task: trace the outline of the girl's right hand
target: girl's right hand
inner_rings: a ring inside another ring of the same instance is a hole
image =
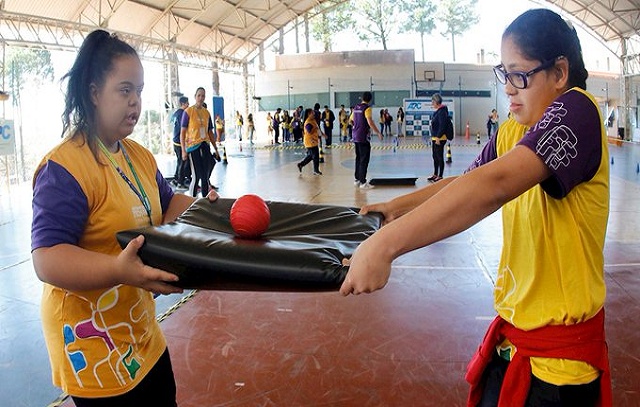
[[[182,293],[183,289],[170,284],[178,281],[179,279],[177,275],[145,265],[137,254],[139,249],[144,245],[144,236],[140,235],[130,241],[122,252],[117,256],[116,263],[117,272],[120,277],[119,280],[124,284],[139,287],[151,292],[163,294]]]

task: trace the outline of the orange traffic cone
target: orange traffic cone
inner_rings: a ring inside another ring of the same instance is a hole
[[[465,134],[465,138],[467,141],[470,137],[470,131],[469,122],[468,120],[466,124]]]

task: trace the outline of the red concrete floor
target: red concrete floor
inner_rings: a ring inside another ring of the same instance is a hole
[[[402,256],[394,263],[392,277],[386,288],[374,294],[343,298],[337,293],[293,293],[198,291],[164,319],[161,325],[168,341],[178,387],[179,406],[463,406],[468,387],[463,378],[465,367],[495,313],[492,307],[492,282],[499,256],[501,238],[499,213],[468,230],[447,240]],[[615,406],[640,406],[640,335],[637,320],[640,310],[640,178],[621,163],[636,166],[640,145],[611,146],[616,164],[612,165],[611,210],[605,257],[608,292],[606,312]],[[229,165],[215,168],[213,181],[226,198],[252,192],[271,200],[321,203],[354,206],[385,200],[417,187],[380,187],[364,192],[352,186],[353,151],[345,147],[326,150],[323,176],[299,175],[294,163],[302,158],[303,150],[295,148],[240,150],[234,145],[229,147]],[[18,265],[0,266],[0,384],[0,405],[45,405],[60,393],[32,403],[43,389],[49,389],[47,356],[36,346],[42,346],[37,318],[31,315],[40,291],[28,258]],[[370,170],[373,176],[382,174],[418,176],[418,188],[431,172],[430,151],[416,146],[403,145],[396,152],[384,145],[374,149]],[[8,338],[4,323],[11,324],[22,309],[24,318],[30,317],[33,355],[23,352],[21,361],[11,355]],[[459,174],[480,150],[476,145],[453,147],[453,164],[446,169],[449,174]],[[16,371],[22,373],[27,360],[39,382],[15,376]],[[13,287],[7,290],[4,276],[21,270]],[[178,299],[174,296],[161,299],[160,313]],[[24,256],[7,260],[16,264]],[[19,216],[15,223],[28,220]],[[70,406],[69,400],[58,404]]]

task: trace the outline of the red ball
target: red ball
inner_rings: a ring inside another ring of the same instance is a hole
[[[232,228],[239,237],[249,239],[254,239],[260,237],[268,228],[270,221],[270,211],[265,201],[259,196],[252,194],[248,194],[240,197],[235,201],[230,210],[230,220]]]

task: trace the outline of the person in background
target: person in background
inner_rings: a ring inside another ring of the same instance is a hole
[[[216,139],[213,133],[213,125],[209,111],[204,106],[204,101],[206,97],[205,89],[200,87],[196,90],[195,97],[195,104],[187,108],[183,114],[181,136],[181,142],[183,155],[183,159],[189,158],[191,163],[192,175],[192,181],[190,185],[190,192],[193,197],[197,196],[199,183],[202,196],[207,196],[210,187],[209,180],[211,170],[214,164],[212,160],[213,156],[211,152],[210,145],[214,148],[215,154],[219,156]]]
[[[398,137],[404,137],[404,131],[403,129],[405,114],[402,107],[401,106],[398,110],[396,119],[397,123],[397,133]]]
[[[247,133],[249,137],[250,144],[254,144],[253,138],[255,130],[253,115],[252,113],[249,113],[247,117]]]
[[[144,73],[138,54],[131,46],[106,31],[96,29],[86,37],[71,68],[62,79],[67,81],[64,112],[62,116],[64,140],[43,158],[35,172],[33,184],[32,258],[36,275],[44,282],[41,309],[43,331],[51,365],[53,383],[71,396],[76,407],[111,406],[129,407],[145,405],[176,407],[176,386],[166,341],[156,317],[154,294],[180,293],[181,289],[172,284],[179,280],[176,275],[143,264],[137,253],[144,243],[144,236],[138,236],[121,249],[116,239],[117,231],[171,222],[191,205],[194,199],[186,195],[174,193],[160,172],[152,153],[128,138],[140,118]],[[207,197],[216,200],[218,196],[213,190]]]
[[[350,120],[353,124],[353,139],[356,155],[355,159],[354,186],[364,189],[374,188],[367,180],[367,174],[371,151],[370,137],[372,132],[378,135],[381,142],[383,139],[382,133],[378,129],[372,116],[372,109],[370,105],[372,98],[371,92],[365,91],[362,97],[362,102],[356,105],[353,110]]]
[[[347,142],[348,128],[348,121],[349,115],[347,111],[345,110],[345,106],[341,104],[341,109],[340,109],[338,117],[340,129],[340,134],[342,142]]]
[[[325,105],[322,114],[321,120],[323,125],[325,138],[327,147],[331,146],[332,142],[332,135],[335,119],[335,115],[332,110],[329,109],[329,106]]]
[[[273,125],[273,118],[270,112],[268,112],[266,118],[267,124],[268,136],[269,140],[273,141],[274,132]]]
[[[313,175],[322,175],[322,173],[319,169],[319,142],[321,135],[321,133],[315,117],[315,112],[311,109],[306,109],[305,114],[306,120],[304,126],[304,145],[307,150],[306,155],[301,162],[297,163],[298,170],[301,174],[304,166],[313,161]]]
[[[281,108],[277,108],[275,113],[274,113],[272,121],[272,125],[274,136],[274,144],[280,144],[279,140],[280,132],[280,125],[282,121],[282,110]]]
[[[442,103],[442,96],[438,93],[432,94],[432,106],[435,111],[430,121],[431,131],[432,154],[434,165],[434,172],[432,176],[426,179],[432,182],[442,181],[445,164],[444,153],[447,140],[445,133],[446,124],[449,119],[448,107]]]
[[[496,109],[492,109],[491,113],[489,114],[487,123],[488,137],[494,137],[497,133],[499,125],[499,117]]]
[[[172,184],[176,187],[183,189],[187,189],[190,182],[191,173],[189,160],[185,161],[182,158],[182,150],[180,142],[181,125],[182,117],[185,109],[189,106],[189,102],[187,96],[181,96],[178,101],[180,106],[173,114],[170,121],[173,123],[173,141],[174,151],[176,155],[176,167]]]
[[[223,118],[218,114],[215,118],[215,123],[216,141],[217,142],[213,144],[219,144],[223,141],[224,141],[226,137],[225,132],[225,123]],[[206,109],[206,104],[204,104],[204,108]]]
[[[303,140],[303,123],[300,117],[300,109],[296,109],[293,113],[293,116],[291,122],[291,126],[293,135],[293,139],[296,144]]]
[[[504,85],[512,116],[500,127],[498,137],[492,137],[465,173],[387,202],[363,207],[361,213],[375,211],[383,214],[385,225],[360,245],[353,254],[341,291],[343,295],[371,292],[384,287],[389,278],[392,261],[405,253],[431,244],[463,231],[501,208],[503,222],[503,247],[494,289],[494,305],[498,315],[491,324],[482,344],[468,365],[466,379],[471,385],[467,406],[582,406],[612,406],[611,379],[606,345],[604,308],[606,292],[603,255],[609,210],[609,171],[607,139],[597,101],[586,89],[587,71],[584,65],[579,39],[573,26],[550,9],[533,9],[521,14],[507,27],[502,36],[501,63],[493,69],[497,80]]]
[[[242,130],[244,122],[242,114],[241,115],[239,111],[236,111],[236,113],[235,122],[236,126],[235,130],[238,141],[242,141]]]

